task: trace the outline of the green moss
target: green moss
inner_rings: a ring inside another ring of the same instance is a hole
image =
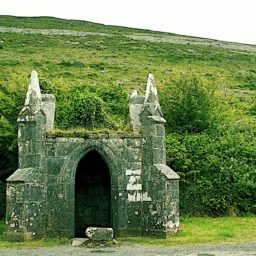
[[[76,129],[66,130],[62,130],[58,129],[54,130],[48,132],[48,136],[51,137],[69,137],[84,138],[88,138],[92,136],[95,137],[99,137],[103,135],[107,135],[120,134],[128,134],[132,132],[126,129],[118,130],[113,130],[106,128],[89,130],[84,128],[78,128]]]

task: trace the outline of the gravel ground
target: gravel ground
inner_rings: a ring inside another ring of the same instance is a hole
[[[113,256],[155,256],[213,256],[256,256],[256,242],[250,242],[252,243],[236,244],[206,245],[183,247],[167,247],[139,245],[124,245],[107,248],[95,248],[77,247],[73,247],[70,245],[66,245],[50,247],[44,247],[28,249],[0,249],[0,255],[3,256],[88,256],[100,255]]]

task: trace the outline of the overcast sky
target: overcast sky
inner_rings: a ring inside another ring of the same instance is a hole
[[[0,15],[33,16],[51,16],[69,19],[85,20],[105,24],[149,29],[174,33],[215,39],[253,44],[256,44],[256,0],[0,0]]]

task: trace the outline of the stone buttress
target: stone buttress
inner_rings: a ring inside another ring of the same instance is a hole
[[[7,179],[6,239],[20,241],[43,237],[73,237],[84,233],[85,229],[91,225],[113,227],[115,237],[126,236],[147,236],[166,237],[177,232],[179,228],[179,176],[166,165],[165,138],[164,120],[161,110],[153,75],[149,74],[145,96],[139,96],[135,90],[131,96],[129,106],[129,113],[131,125],[133,130],[132,134],[93,134],[80,137],[68,137],[47,133],[54,128],[55,98],[51,95],[41,94],[37,74],[34,70],[31,77],[24,106],[17,119],[18,128],[19,169]]]
[[[130,100],[130,110],[131,122],[135,133],[141,133],[141,152],[142,156],[141,165],[141,181],[142,185],[141,190],[133,191],[130,196],[130,200],[135,202],[140,200],[142,205],[143,235],[163,237],[176,233],[179,228],[179,176],[171,169],[166,164],[165,135],[165,130],[164,125],[166,121],[163,116],[159,102],[157,90],[153,75],[149,74],[147,83],[146,92],[144,97],[139,96],[134,92]]]
[[[45,210],[47,197],[46,196],[47,186],[44,166],[45,152],[45,145],[47,126],[49,130],[53,128],[48,125],[47,119],[51,120],[53,117],[49,115],[47,116],[45,111],[47,103],[41,100],[46,96],[41,94],[38,78],[36,71],[32,72],[24,106],[19,114],[17,121],[18,123],[18,137],[19,169],[7,179],[7,192],[6,231],[6,235],[9,240],[29,240],[35,237],[41,237],[41,234],[44,234],[46,223],[46,215]],[[49,97],[54,100],[52,96]]]

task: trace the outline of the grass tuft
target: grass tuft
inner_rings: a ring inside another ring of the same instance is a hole
[[[121,241],[127,241],[141,244],[160,245],[168,246],[183,245],[203,244],[208,243],[239,243],[252,241],[256,241],[256,216],[252,217],[233,217],[217,218],[195,217],[187,217],[181,218],[181,230],[177,235],[164,239],[147,238],[141,237],[136,237],[122,238]]]

